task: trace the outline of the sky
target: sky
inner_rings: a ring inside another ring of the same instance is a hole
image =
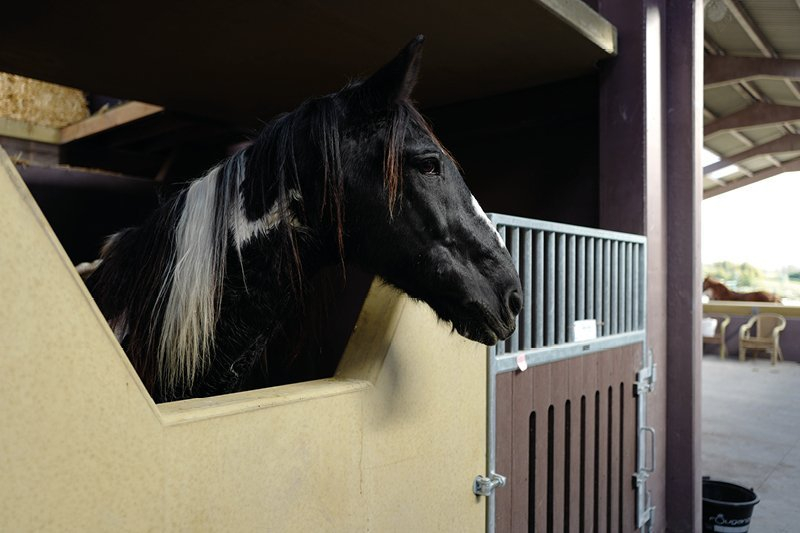
[[[790,172],[766,179],[702,201],[702,217],[701,221],[702,237],[702,263],[707,264],[725,260],[737,263],[747,262],[763,270],[777,270],[787,266],[800,267],[800,172]]]

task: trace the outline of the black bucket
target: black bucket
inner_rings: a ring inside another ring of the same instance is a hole
[[[703,518],[703,531],[725,533],[744,533],[748,532],[753,509],[759,500],[753,490],[731,483],[704,478],[702,490],[703,500],[702,512]]]

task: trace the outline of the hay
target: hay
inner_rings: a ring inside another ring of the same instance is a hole
[[[84,93],[78,90],[6,73],[0,73],[0,117],[6,117],[34,124],[59,128],[79,121],[89,116],[88,107]]]

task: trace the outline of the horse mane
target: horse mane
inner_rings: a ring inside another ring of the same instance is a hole
[[[339,256],[344,265],[344,177],[342,155],[342,106],[353,102],[332,95],[303,102],[297,109],[266,124],[253,143],[198,178],[150,217],[142,227],[125,229],[109,238],[101,252],[102,263],[86,282],[149,391],[158,390],[165,397],[191,390],[196,380],[208,370],[215,343],[215,332],[219,318],[229,250],[233,248],[242,264],[242,250],[254,236],[268,233],[279,236],[273,255],[298,293],[304,285],[299,243],[302,234],[307,233],[309,222],[328,220],[334,229]],[[406,130],[412,123],[426,131],[440,146],[427,123],[409,100],[403,99],[390,106],[384,118],[387,133],[383,165],[390,217],[394,215],[402,189],[402,157]],[[302,174],[321,175],[322,183],[311,184],[321,188],[318,212],[307,212]],[[351,99],[359,93],[357,83],[341,91]],[[320,168],[309,168],[309,161],[316,161]]]

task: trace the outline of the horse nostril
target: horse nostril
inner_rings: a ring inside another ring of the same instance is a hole
[[[522,293],[516,288],[507,293],[506,302],[508,308],[513,315],[518,315],[523,305]]]

